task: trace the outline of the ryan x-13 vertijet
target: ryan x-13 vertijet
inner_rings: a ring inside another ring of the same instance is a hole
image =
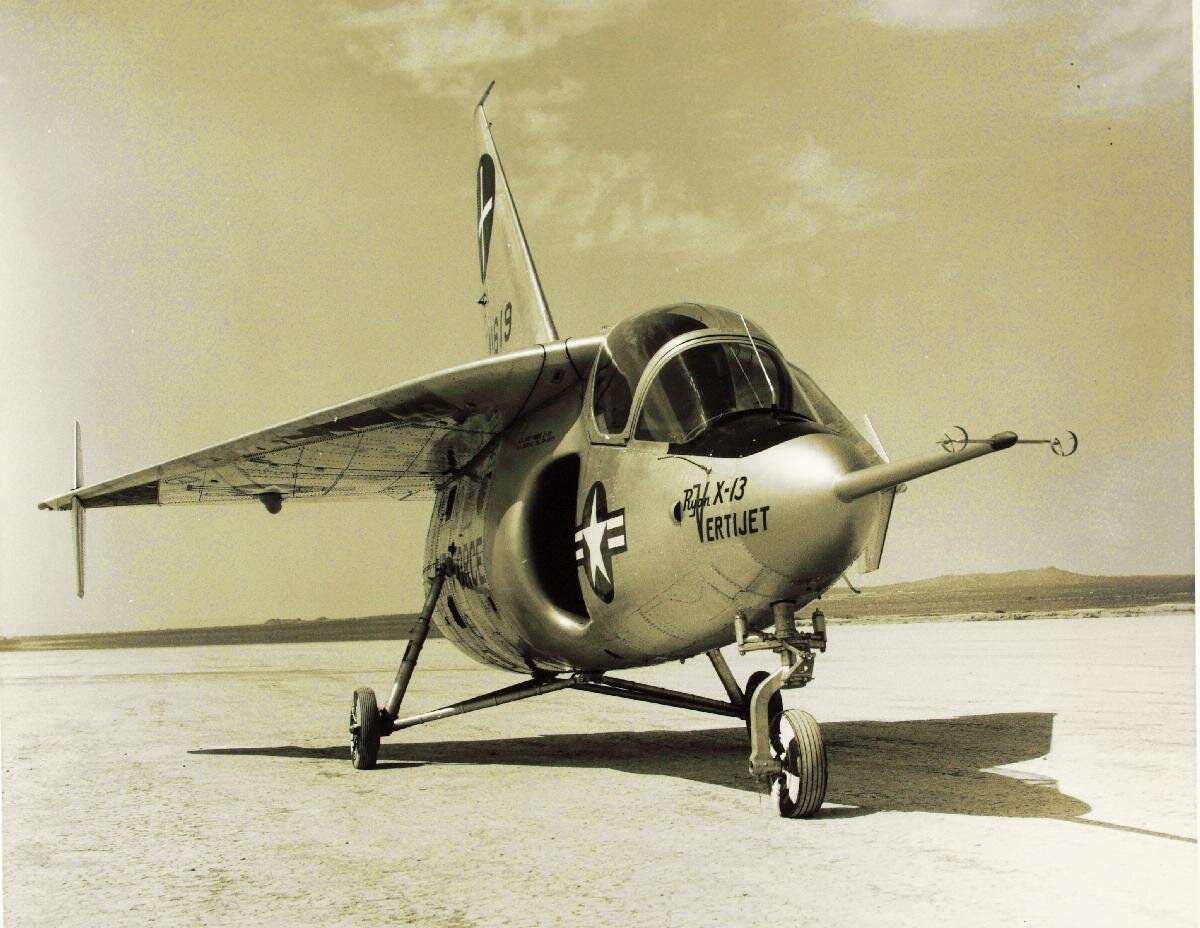
[[[39,506],[73,513],[78,594],[83,595],[82,519],[87,509],[114,506],[254,502],[275,514],[285,501],[373,496],[394,499],[435,498],[426,544],[425,604],[384,707],[368,687],[354,691],[350,721],[353,766],[373,767],[382,737],[414,725],[569,688],[745,719],[750,734],[750,772],[771,786],[780,815],[801,818],[819,810],[826,792],[827,762],[820,728],[808,712],[782,709],[781,689],[800,687],[812,680],[815,652],[826,649],[824,619],[818,610],[797,626],[797,611],[819,598],[857,558],[865,572],[878,568],[895,495],[905,482],[1018,444],[1011,431],[980,440],[949,432],[938,450],[912,460],[890,463],[868,425],[869,442],[765,331],[738,311],[693,303],[666,306],[627,318],[603,335],[561,338],[554,326],[485,113],[486,92],[475,110],[480,149],[477,167],[477,233],[487,356],[103,483],[82,487],[77,436],[75,489]],[[399,713],[432,620],[454,645],[479,661],[526,677],[514,686],[408,718]],[[625,680],[611,672],[702,655],[709,657],[729,700],[715,700]],[[781,656],[778,670],[756,672],[741,686],[718,649],[736,641],[740,653],[767,648]],[[1076,438],[1047,441],[1059,455],[1074,452]]]

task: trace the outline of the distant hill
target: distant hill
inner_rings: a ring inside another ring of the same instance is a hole
[[[855,622],[895,616],[922,617],[975,615],[989,613],[998,617],[1078,610],[1143,609],[1165,604],[1194,603],[1194,575],[1107,577],[1086,576],[1050,567],[1002,573],[952,575],[911,582],[864,588],[859,595],[840,584],[823,597],[819,606],[830,620]],[[100,633],[0,638],[0,651],[104,648],[175,647],[203,645],[285,643],[408,639],[418,616],[414,614],[391,614],[339,619],[271,619],[262,624]],[[430,637],[439,636],[435,627]]]
[[[862,594],[855,594],[843,585],[837,586],[823,597],[820,608],[830,617],[859,618],[867,616],[915,615],[954,615],[970,613],[1057,612],[1070,610],[1123,609],[1140,608],[1172,603],[1194,603],[1195,575],[1129,576],[1089,576],[1049,567],[1040,569],[995,573],[940,576],[925,580],[862,588]]]
[[[873,590],[889,590],[899,588],[921,588],[950,587],[958,589],[972,587],[994,587],[1005,586],[1020,587],[1059,586],[1094,580],[1116,580],[1145,579],[1136,577],[1094,577],[1068,571],[1055,567],[1040,568],[1003,572],[944,575],[917,581],[868,587]]]
[[[299,620],[295,619],[272,619],[262,624],[79,634],[0,638],[0,651],[101,648],[177,647],[203,645],[283,643],[407,639],[416,623],[417,614],[387,614],[355,618]],[[430,631],[430,637],[440,637],[434,626]]]

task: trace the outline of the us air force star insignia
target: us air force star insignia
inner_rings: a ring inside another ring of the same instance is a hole
[[[606,603],[612,602],[614,595],[612,556],[627,550],[624,516],[624,509],[608,512],[605,489],[601,482],[595,482],[589,490],[584,506],[583,523],[577,527],[575,535],[577,564],[582,565],[591,587],[597,596]]]

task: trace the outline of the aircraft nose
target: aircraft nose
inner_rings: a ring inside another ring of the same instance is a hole
[[[794,438],[754,456],[755,466],[748,482],[754,487],[752,502],[758,505],[762,530],[744,535],[746,550],[762,566],[794,583],[840,574],[853,562],[868,540],[881,501],[878,493],[846,503],[836,496],[834,485],[840,476],[867,466],[869,462],[853,445],[835,434],[815,434]]]

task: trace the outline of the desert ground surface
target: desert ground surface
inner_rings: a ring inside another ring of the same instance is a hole
[[[378,770],[352,770],[346,731],[351,690],[368,683],[385,697],[404,646],[392,641],[9,653],[1,655],[4,915],[6,925],[412,925],[465,926],[810,924],[815,925],[1193,925],[1196,919],[1194,617],[1173,616],[832,627],[812,685],[786,697],[820,719],[832,766],[826,806],[813,821],[783,821],[744,771],[748,749],[742,726],[733,720],[569,690],[409,730],[384,741]],[[405,708],[425,710],[516,681],[512,676],[478,667],[441,640],[429,641]],[[706,659],[628,673],[635,679],[719,697],[723,694]],[[728,658],[740,680],[775,658]]]

